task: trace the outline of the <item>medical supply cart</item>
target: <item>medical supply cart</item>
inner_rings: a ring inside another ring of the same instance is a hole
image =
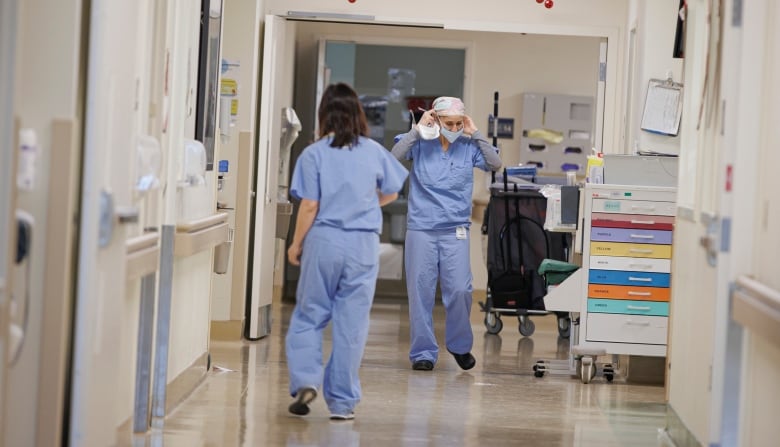
[[[579,349],[603,350],[609,354],[637,355],[663,357],[667,352],[667,337],[671,288],[671,258],[676,206],[676,189],[667,187],[604,185],[587,184],[584,193],[583,269],[587,276],[583,278]],[[583,382],[591,377],[588,372],[583,372]]]

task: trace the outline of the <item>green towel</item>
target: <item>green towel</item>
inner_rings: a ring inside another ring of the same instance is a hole
[[[571,275],[574,272],[580,268],[578,265],[562,261],[550,259],[544,259],[540,265],[538,272],[541,275],[545,276],[547,285],[558,285]]]

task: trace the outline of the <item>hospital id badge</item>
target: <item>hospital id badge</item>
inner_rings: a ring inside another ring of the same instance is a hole
[[[467,231],[466,227],[460,226],[461,227],[456,227],[456,239],[461,240],[463,240],[467,238]]]

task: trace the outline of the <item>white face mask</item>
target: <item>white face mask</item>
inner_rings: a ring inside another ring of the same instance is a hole
[[[440,131],[443,136],[451,143],[455,142],[463,133],[464,131],[465,130],[461,129],[457,131],[451,131],[447,129],[442,127]]]
[[[438,138],[440,134],[440,127],[437,123],[432,126],[417,125],[418,131],[422,139],[426,140],[430,140]]]

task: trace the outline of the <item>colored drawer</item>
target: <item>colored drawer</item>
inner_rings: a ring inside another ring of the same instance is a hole
[[[670,288],[665,288],[630,286],[609,285],[601,284],[588,284],[588,298],[602,298],[607,299],[630,300],[655,301],[668,302],[670,299]]]
[[[588,299],[588,313],[595,313],[620,314],[641,315],[668,316],[669,312],[669,302],[663,302],[640,301],[624,300],[594,299]]]
[[[591,214],[591,223],[593,227],[616,228],[628,228],[658,230],[673,230],[675,217],[671,216],[660,216],[638,215],[625,214],[597,213],[595,212]]]
[[[670,274],[666,273],[638,272],[610,270],[599,270],[591,269],[589,272],[589,283],[594,284],[626,285],[631,286],[666,287],[670,287]]]
[[[592,204],[592,213],[636,214],[649,215],[676,216],[675,202],[661,202],[634,200],[616,200],[610,199],[594,198]]]
[[[641,315],[622,315],[598,313],[589,313],[587,317],[586,340],[594,342],[610,342],[666,345],[667,341],[667,329],[668,321],[667,317]]]
[[[670,245],[672,242],[672,231],[647,230],[643,229],[631,229],[592,227],[591,232],[591,241],[621,242],[651,244],[661,244]]]
[[[665,317],[669,316],[669,303],[657,301],[644,301],[614,300],[588,299],[588,312],[607,314],[636,315],[654,315],[658,317]]]
[[[590,256],[589,261],[589,269],[612,270],[627,271],[646,272],[671,273],[671,259],[665,259],[642,258],[628,257],[605,256]]]
[[[602,242],[591,242],[590,249],[590,254],[597,256],[619,256],[643,258],[650,258],[671,259],[671,245],[640,244],[630,243]]]

